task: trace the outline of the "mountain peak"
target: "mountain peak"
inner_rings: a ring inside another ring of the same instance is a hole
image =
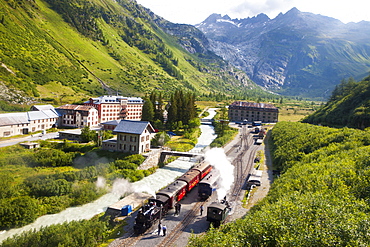
[[[218,14],[214,13],[212,14],[203,21],[205,23],[213,23],[217,21],[217,20],[222,18],[221,14]]]
[[[290,14],[293,15],[294,14],[295,15],[301,13],[296,7],[294,7],[287,12],[286,13],[286,14]]]

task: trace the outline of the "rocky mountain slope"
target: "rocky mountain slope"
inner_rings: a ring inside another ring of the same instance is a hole
[[[333,18],[302,12],[295,8],[284,14],[280,14],[273,20],[263,13],[251,18],[241,19],[232,19],[226,15],[213,14],[196,26],[209,38],[211,50],[244,71],[256,83],[272,90],[287,95],[298,95],[313,98],[325,98],[341,80],[351,77],[362,79],[370,69],[370,22],[349,23],[345,24]]]

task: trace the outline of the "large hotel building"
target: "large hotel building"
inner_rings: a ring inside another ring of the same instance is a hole
[[[142,114],[142,109],[144,102],[142,98],[136,97],[111,96],[102,96],[97,98],[90,98],[89,101],[84,102],[84,105],[91,106],[95,107],[98,110],[99,122],[104,122],[121,119],[130,120],[140,121]]]
[[[278,114],[279,112],[278,108],[271,104],[264,103],[244,102],[238,101],[234,101],[229,107],[228,116],[229,114],[229,120],[233,122],[239,122],[248,121],[246,122],[260,121],[268,123],[274,123],[278,122]]]

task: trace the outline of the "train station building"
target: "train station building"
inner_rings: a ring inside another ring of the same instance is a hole
[[[230,122],[246,122],[261,121],[265,123],[274,123],[278,122],[278,116],[279,112],[278,108],[271,104],[266,103],[244,102],[240,101],[236,101],[229,105],[228,112]]]

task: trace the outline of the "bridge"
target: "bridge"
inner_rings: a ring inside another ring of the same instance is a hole
[[[207,118],[202,118],[201,120],[200,118],[201,124],[211,124],[216,120]]]
[[[165,161],[167,156],[174,156],[191,157],[204,157],[204,154],[198,153],[181,152],[177,151],[164,151],[166,150],[162,151],[160,155],[159,162],[162,163]]]

